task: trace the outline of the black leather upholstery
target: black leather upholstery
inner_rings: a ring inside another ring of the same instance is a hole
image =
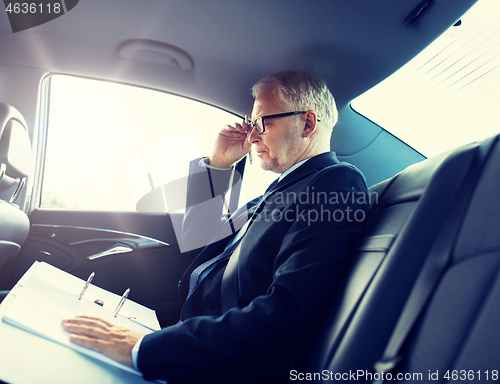
[[[0,200],[0,260],[4,259],[6,253],[13,254],[17,254],[20,249],[20,245],[24,242],[28,234],[29,228],[29,221],[26,215],[15,206],[7,202]]]
[[[411,166],[390,180],[370,189],[379,192],[378,201],[372,207],[365,232],[357,247],[343,285],[332,299],[331,306],[325,314],[321,326],[309,336],[313,343],[302,358],[298,357],[297,371],[315,373],[326,371],[335,373],[358,372],[374,372],[373,365],[381,356],[402,309],[433,243],[440,240],[437,235],[440,227],[461,191],[461,183],[479,148],[479,144],[473,144]],[[454,254],[466,260],[453,262],[440,285],[445,287],[434,293],[429,310],[425,311],[410,341],[403,370],[411,373],[421,372],[427,380],[428,370],[439,369],[444,374],[447,369],[487,369],[483,360],[490,363],[490,371],[500,364],[500,347],[492,341],[486,342],[487,334],[494,335],[493,340],[500,338],[500,332],[494,324],[500,322],[497,301],[487,295],[500,294],[496,286],[500,280],[500,246],[498,233],[500,228],[500,150],[497,145],[485,166],[459,238]],[[481,341],[488,346],[489,352],[479,350]],[[468,328],[477,323],[477,335],[470,335],[475,331]],[[477,314],[483,306],[490,314]],[[356,379],[371,381],[369,376]],[[470,337],[474,342],[468,347]]]
[[[25,213],[12,203],[23,187],[25,178],[31,173],[31,146],[25,121],[21,114],[14,108],[4,103],[0,103],[0,289],[5,287],[6,281],[2,279],[2,275],[18,253],[29,232],[29,220]]]

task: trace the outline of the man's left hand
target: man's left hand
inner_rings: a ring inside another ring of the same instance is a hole
[[[64,330],[71,333],[70,341],[78,345],[100,352],[118,362],[133,368],[131,352],[137,341],[145,335],[126,328],[121,327],[99,318],[84,316],[79,316],[73,319],[63,320],[62,324]]]

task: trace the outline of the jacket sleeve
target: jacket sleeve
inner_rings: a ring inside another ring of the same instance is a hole
[[[290,351],[295,335],[318,316],[327,298],[333,290],[341,270],[362,227],[368,207],[366,200],[355,198],[333,201],[297,203],[296,213],[287,230],[278,253],[275,257],[272,282],[266,293],[257,297],[242,308],[233,308],[222,316],[203,316],[191,318],[181,323],[144,337],[138,356],[138,366],[146,379],[165,379],[169,377],[189,377],[194,378],[217,374],[231,367],[232,369],[251,370],[269,358]],[[333,182],[328,172],[311,184],[318,190],[325,191],[329,196],[347,194],[367,194],[365,182],[360,173],[351,169],[345,171],[344,182],[339,185]],[[343,219],[339,220],[339,213],[336,219],[318,220],[318,213],[329,211],[331,216],[334,211],[343,212]],[[352,215],[357,211],[357,219]],[[346,215],[351,214],[349,220]]]

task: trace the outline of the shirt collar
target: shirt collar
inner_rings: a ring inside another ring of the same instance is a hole
[[[298,168],[306,162],[309,158],[295,164],[282,173],[278,180],[278,183],[285,177],[292,172]]]

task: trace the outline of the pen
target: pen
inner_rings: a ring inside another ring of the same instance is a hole
[[[91,282],[95,274],[96,273],[92,272],[86,282],[79,296],[79,300],[81,300],[83,296]]]
[[[251,149],[249,153],[248,154],[248,158],[251,165],[253,162],[252,154],[252,150]],[[248,124],[249,124],[249,120],[248,115],[245,115],[244,120],[245,123]]]
[[[151,328],[148,326],[138,321],[137,321],[135,317],[128,317],[128,319],[137,324],[141,326],[154,332],[156,331],[155,329]]]
[[[128,288],[123,294],[120,300],[118,305],[115,310],[114,317],[116,317],[124,304],[127,298],[130,291],[130,288]]]

